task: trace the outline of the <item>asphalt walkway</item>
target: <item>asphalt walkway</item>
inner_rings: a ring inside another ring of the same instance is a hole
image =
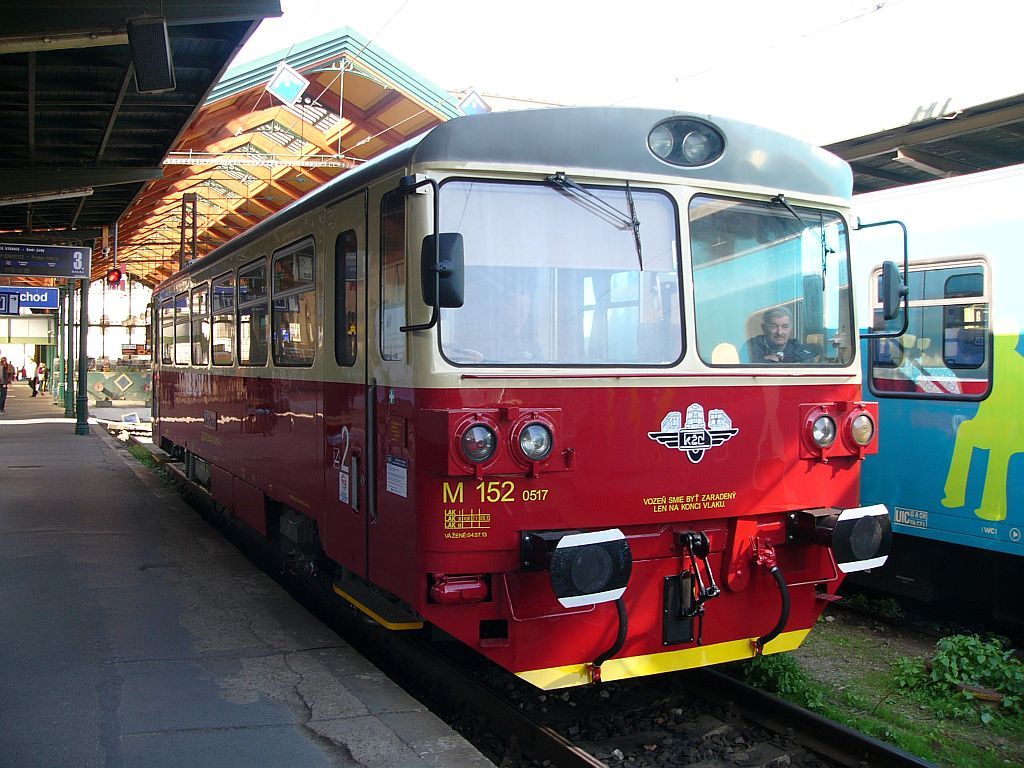
[[[26,383],[14,383],[0,424],[0,764],[5,768],[69,766],[119,768],[274,766],[450,767],[492,765],[483,756],[309,614],[229,544],[154,473],[138,464],[98,425],[82,436],[49,394],[31,399]]]

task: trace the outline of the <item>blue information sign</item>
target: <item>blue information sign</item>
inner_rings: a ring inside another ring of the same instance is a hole
[[[58,288],[38,287],[11,287],[0,287],[0,295],[14,294],[21,307],[44,309],[58,309],[59,292]]]
[[[87,246],[76,247],[68,246],[0,243],[0,275],[11,275],[43,277],[88,278],[91,273],[91,248]]]

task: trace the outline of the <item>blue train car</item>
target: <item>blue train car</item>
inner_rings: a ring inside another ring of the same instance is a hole
[[[866,575],[860,582],[894,593],[924,599],[990,603],[996,617],[1012,624],[1024,624],[1024,281],[1024,165],[1010,168],[865,195],[855,200],[855,213],[863,222],[896,219],[907,225],[909,258],[907,327],[902,337],[865,340],[862,350],[865,397],[879,400],[881,431],[878,455],[866,457],[862,479],[862,502],[888,505],[896,538],[887,568]],[[855,275],[864,317],[879,317],[878,277],[882,260],[896,258],[903,250],[898,229],[872,228],[854,233]],[[883,326],[889,330],[902,325],[902,317]]]

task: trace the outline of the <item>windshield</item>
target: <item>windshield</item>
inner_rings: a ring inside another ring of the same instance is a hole
[[[852,362],[854,353],[851,298],[849,289],[848,234],[844,220],[835,212],[798,207],[788,208],[780,202],[758,202],[696,196],[689,206],[690,234],[693,266],[697,345],[701,360],[712,365],[800,366],[813,365],[845,366]]]
[[[662,193],[631,189],[642,248],[642,265],[626,188],[586,188],[614,211],[576,190],[535,183],[449,181],[442,186],[440,205],[441,232],[462,232],[465,252],[465,306],[441,311],[441,348],[445,357],[456,364],[546,366],[671,365],[682,356],[676,214],[672,200]]]

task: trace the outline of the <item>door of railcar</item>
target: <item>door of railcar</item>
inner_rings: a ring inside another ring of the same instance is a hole
[[[375,329],[370,336],[371,355],[370,396],[373,408],[369,416],[374,425],[372,510],[367,543],[370,575],[374,583],[397,595],[415,595],[418,560],[415,474],[411,450],[416,413],[412,374],[411,334],[402,330],[411,321],[406,312],[411,296],[418,301],[418,291],[412,292],[408,278],[409,253],[418,252],[418,238],[408,239],[415,225],[406,212],[418,209],[408,196],[398,193],[397,178],[381,184],[381,197],[371,197],[370,205],[379,211],[379,223],[374,234],[374,246],[379,242],[379,253],[370,272],[371,291],[380,299],[371,312]],[[427,197],[418,199],[420,211],[429,210]]]
[[[363,193],[327,208],[326,231],[327,268],[325,284],[324,345],[326,354],[324,408],[325,434],[325,522],[322,543],[327,555],[363,577],[367,571],[367,532],[369,519],[368,476],[367,382],[366,197]]]

